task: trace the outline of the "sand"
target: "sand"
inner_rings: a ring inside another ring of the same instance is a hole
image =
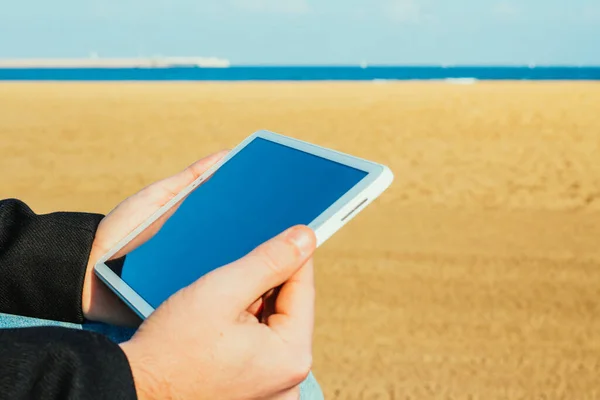
[[[600,83],[482,83],[470,86],[435,83],[303,83],[59,84],[17,83],[0,85],[0,197],[18,197],[28,202],[36,211],[73,210],[107,212],[124,197],[213,151],[234,146],[251,132],[263,127],[390,165],[397,178],[387,192],[317,251],[318,310],[315,338],[315,372],[329,399],[600,399]]]

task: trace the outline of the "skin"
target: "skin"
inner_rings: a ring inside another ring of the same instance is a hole
[[[312,230],[304,226],[293,227],[262,245],[241,259],[214,271],[172,296],[143,323],[108,289],[93,275],[93,266],[100,257],[224,156],[228,152],[221,152],[196,162],[178,174],[149,186],[118,205],[99,225],[88,265],[82,298],[83,312],[87,319],[139,328],[131,340],[121,345],[130,363],[139,399],[251,399],[290,400],[299,398],[298,386],[307,376],[312,366],[312,341],[314,318],[314,282],[312,256],[316,246],[316,239]],[[151,238],[176,209],[172,209],[114,257],[119,258]]]
[[[99,224],[93,244],[86,272],[82,296],[82,307],[84,315],[87,319],[122,326],[137,327],[142,321],[106,287],[94,274],[93,267],[97,261],[120,241],[146,220],[159,209],[226,155],[228,151],[222,151],[195,162],[184,170],[172,176],[152,184],[117,205]],[[112,258],[119,258],[132,251],[155,235],[170,216],[178,209],[177,205],[156,221],[117,254]]]

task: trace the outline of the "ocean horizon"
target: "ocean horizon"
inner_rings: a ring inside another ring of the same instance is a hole
[[[570,81],[581,80],[596,81],[600,80],[600,66],[421,66],[239,66],[217,67],[182,66],[143,67],[0,67],[0,81],[398,81],[421,80],[446,80],[461,83],[470,83],[478,81],[513,80],[566,80]]]

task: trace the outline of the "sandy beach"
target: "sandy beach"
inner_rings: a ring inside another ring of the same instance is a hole
[[[470,85],[407,83],[101,83],[0,83],[0,198],[15,197],[24,200],[39,213],[61,210],[107,212],[124,198],[152,182],[172,174],[203,155],[234,146],[254,130],[268,129],[389,165],[397,179],[386,193],[318,250],[316,258],[318,296],[314,369],[328,399],[486,399],[600,399],[600,83],[553,83],[501,82]]]

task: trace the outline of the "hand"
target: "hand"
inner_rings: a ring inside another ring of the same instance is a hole
[[[82,295],[82,307],[84,316],[90,320],[104,322],[117,325],[138,326],[141,322],[138,316],[132,311],[109,289],[99,279],[92,270],[98,260],[120,241],[190,184],[228,153],[223,151],[196,162],[180,173],[151,185],[121,203],[102,220],[98,227],[87,267]],[[117,254],[112,259],[119,258],[131,251],[151,238],[175,211],[175,206],[137,237]]]
[[[315,234],[308,227],[298,226],[289,230],[257,248],[242,259],[213,271],[171,297],[144,322],[131,340],[121,345],[131,365],[139,399],[209,399],[232,400],[250,399],[288,400],[300,398],[298,386],[308,375],[312,362],[312,339],[314,320],[314,298],[315,294],[311,256],[316,246]],[[279,288],[271,315],[262,324],[248,308],[274,288]]]

